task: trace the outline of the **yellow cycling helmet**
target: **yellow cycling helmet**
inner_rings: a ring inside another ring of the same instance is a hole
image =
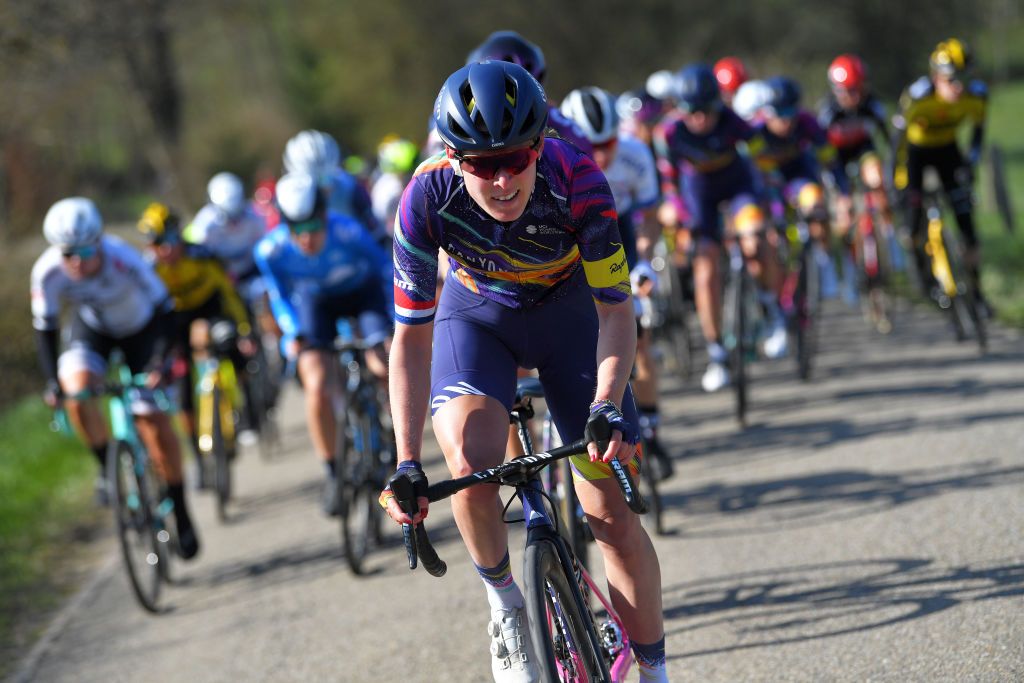
[[[946,77],[958,77],[969,71],[973,63],[973,57],[970,49],[966,43],[956,38],[951,38],[939,43],[930,56],[930,64],[932,71]]]
[[[137,224],[139,231],[151,242],[158,242],[164,240],[169,233],[178,234],[180,227],[180,222],[178,217],[167,205],[157,202],[148,205]]]
[[[419,150],[413,142],[389,134],[382,140],[378,147],[378,164],[382,172],[389,173],[405,174],[410,173],[415,169]]]

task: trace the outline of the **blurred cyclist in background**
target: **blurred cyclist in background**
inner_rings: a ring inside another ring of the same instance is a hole
[[[164,380],[166,353],[173,335],[173,304],[164,285],[136,249],[118,237],[103,234],[103,223],[95,204],[85,197],[72,197],[60,200],[47,211],[42,231],[51,246],[36,261],[31,274],[32,317],[40,363],[48,383],[43,399],[54,409],[63,401],[76,432],[95,455],[100,467],[96,482],[97,502],[109,505],[110,497],[105,470],[110,436],[108,426],[95,397],[81,399],[76,396],[103,384],[112,350],[121,350],[125,364],[134,375],[148,373],[147,386],[136,391],[130,406],[139,435],[173,504],[180,555],[186,559],[196,556],[200,544],[186,506],[179,442],[168,415],[159,406],[152,390]],[[70,304],[72,316],[68,326],[66,349],[58,355],[62,304]]]
[[[900,98],[900,109],[895,121],[898,133],[894,186],[906,192],[907,224],[914,235],[915,257],[925,294],[943,303],[942,296],[924,251],[926,236],[923,203],[923,180],[925,168],[930,167],[937,172],[951,205],[966,245],[966,261],[976,297],[984,310],[990,310],[980,290],[980,252],[973,219],[972,185],[981,155],[987,104],[987,87],[982,81],[972,78],[973,58],[970,48],[962,41],[952,38],[938,44],[930,58],[930,75],[922,77],[909,86]],[[964,121],[972,123],[972,134],[968,154],[964,156],[957,143],[957,132]]]
[[[330,134],[315,130],[303,130],[287,142],[283,158],[284,167],[287,173],[305,174],[314,178],[325,196],[329,210],[349,217],[359,222],[382,244],[387,243],[387,233],[374,215],[369,193],[357,176],[342,168],[342,154],[337,142]]]
[[[543,53],[539,47],[514,31],[495,31],[468,55],[467,64],[489,60],[497,60],[515,63],[526,69],[543,86],[546,74],[546,63]],[[549,107],[548,126],[556,131],[559,137],[573,144],[587,155],[592,152],[591,145],[585,134],[552,103]]]
[[[389,236],[393,234],[395,216],[404,188],[416,167],[419,157],[419,151],[413,142],[394,136],[388,136],[383,139],[378,147],[378,174],[371,188],[371,198],[373,211],[379,224],[383,226]]]

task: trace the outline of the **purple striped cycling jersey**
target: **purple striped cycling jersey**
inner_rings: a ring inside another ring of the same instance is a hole
[[[715,125],[709,133],[700,135],[690,132],[679,112],[667,115],[655,129],[653,138],[658,167],[663,179],[663,190],[668,196],[679,191],[679,184],[684,176],[695,173],[712,174],[732,170],[738,165],[744,163],[737,152],[737,144],[751,139],[755,132],[750,125],[727,107],[723,107]]]
[[[394,285],[396,322],[410,325],[431,322],[435,314],[438,249],[444,249],[451,263],[451,275],[469,290],[510,308],[529,308],[555,296],[581,267],[596,299],[609,305],[625,301],[631,289],[613,198],[606,179],[594,162],[572,145],[557,139],[547,139],[537,165],[536,186],[522,217],[507,224],[494,219],[476,204],[442,153],[427,160],[416,171],[403,194],[396,221],[394,248]]]
[[[548,127],[554,129],[562,139],[572,143],[588,156],[592,156],[593,152],[593,146],[577,123],[563,114],[558,107],[553,105],[549,107]]]

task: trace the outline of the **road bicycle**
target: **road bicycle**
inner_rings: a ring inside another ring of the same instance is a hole
[[[158,613],[161,585],[170,581],[170,559],[173,540],[168,521],[172,516],[174,505],[156,474],[147,451],[138,434],[130,407],[144,389],[147,374],[134,375],[115,355],[109,377],[101,386],[88,389],[69,397],[75,400],[106,397],[107,413],[112,437],[108,448],[106,474],[120,553],[133,593],[141,607],[150,612]],[[65,409],[61,406],[55,416],[55,423],[63,431],[70,432]],[[155,397],[161,410],[170,408],[166,398],[159,390]]]
[[[817,320],[819,316],[821,303],[821,278],[809,225],[806,219],[799,217],[786,230],[789,258],[788,274],[784,283],[782,300],[787,312],[790,335],[794,341],[798,375],[802,381],[810,381],[813,361],[817,348]]]
[[[643,316],[647,317],[643,326],[651,330],[653,346],[659,351],[659,359],[665,362],[665,369],[676,373],[684,383],[689,381],[693,368],[693,344],[688,325],[688,314],[682,276],[677,266],[672,262],[670,253],[664,240],[659,240],[655,245],[650,265],[657,275],[657,286],[644,303]]]
[[[957,236],[946,224],[937,192],[929,187],[926,191],[923,199],[927,221],[927,240],[924,248],[930,260],[932,273],[939,286],[938,305],[949,312],[957,339],[962,342],[972,335],[977,342],[980,354],[987,352],[987,333],[984,318],[979,308],[971,280],[966,271],[962,246]]]
[[[493,468],[430,485],[427,496],[433,503],[474,485],[496,483],[514,487],[523,509],[527,532],[524,566],[524,593],[531,637],[535,646],[542,681],[625,681],[633,661],[629,638],[610,602],[572,552],[561,534],[558,514],[542,487],[539,474],[544,468],[570,456],[587,454],[586,443],[582,440],[541,453],[519,457]],[[410,570],[421,563],[430,574],[440,577],[446,573],[447,565],[437,555],[422,524],[402,526]],[[610,465],[629,508],[640,515],[645,509],[644,502],[627,469],[614,459]],[[399,477],[392,480],[392,490],[401,508],[411,515],[417,507],[415,492],[409,479]],[[591,419],[590,428],[599,431],[598,446],[605,448],[611,433],[611,425],[599,417]],[[590,596],[596,597],[604,611],[599,619],[589,607]]]
[[[745,426],[749,402],[749,365],[757,356],[757,342],[764,328],[763,312],[757,297],[757,285],[747,267],[738,239],[728,239],[724,253],[727,260],[726,277],[723,298],[723,344],[728,354],[728,363],[735,400],[735,416],[741,426]]]
[[[347,564],[356,575],[363,575],[365,558],[374,546],[381,543],[384,514],[377,501],[396,465],[395,437],[380,382],[370,371],[364,355],[371,346],[352,335],[350,326],[343,324],[338,326],[340,333],[335,345],[343,385],[341,405],[337,412],[337,442],[335,450],[335,467],[343,548]]]
[[[210,325],[210,344],[195,361],[196,421],[197,442],[202,460],[200,467],[212,467],[218,519],[223,522],[228,518],[227,507],[233,493],[232,466],[237,450],[237,439],[236,428],[242,396],[232,357],[237,340],[237,331],[233,323],[227,320],[219,320]]]

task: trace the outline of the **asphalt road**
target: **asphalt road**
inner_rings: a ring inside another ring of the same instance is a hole
[[[670,534],[654,539],[661,559],[670,677],[676,681],[1024,681],[1024,341],[1018,331],[994,330],[989,356],[979,359],[974,346],[955,343],[944,321],[931,311],[916,308],[898,313],[894,334],[884,338],[870,331],[859,316],[834,304],[826,315],[822,350],[812,383],[797,382],[793,360],[755,365],[750,426],[738,431],[728,391],[710,397],[671,378],[665,384],[663,439],[677,457],[677,475],[663,486]],[[489,681],[484,592],[455,531],[446,503],[431,509],[438,550],[451,567],[443,580],[407,570],[398,538],[369,560],[373,575],[355,578],[343,563],[337,524],[321,516],[318,506],[321,471],[310,451],[301,416],[301,398],[292,391],[283,417],[285,450],[270,462],[246,452],[238,464],[238,498],[229,524],[218,524],[208,494],[193,497],[204,546],[198,561],[173,565],[175,583],[165,592],[166,613],[152,617],[136,607],[110,541],[110,557],[16,670],[15,681]],[[436,481],[444,468],[432,440],[427,450],[428,473]],[[513,567],[520,567],[522,534],[513,532]]]

